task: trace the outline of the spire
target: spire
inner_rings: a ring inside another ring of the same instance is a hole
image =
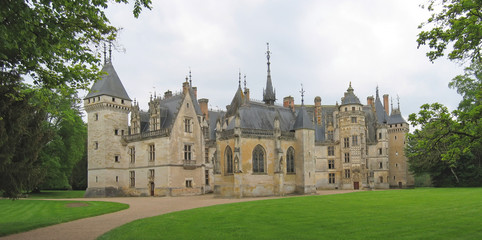
[[[112,43],[110,40],[109,45],[109,62],[112,62]]]
[[[376,99],[379,99],[379,89],[377,84],[376,91]]]
[[[104,53],[103,51],[104,55],[104,64],[108,63],[107,62],[107,58],[106,60],[107,56],[107,52],[106,54],[107,49],[106,51],[106,45],[104,41]]]
[[[190,87],[192,87],[192,78],[191,73],[191,69],[189,66],[189,79]]]
[[[246,94],[247,89],[246,76],[246,74],[244,74],[244,90]]]
[[[301,92],[300,90],[301,96],[302,106],[304,106],[304,94],[305,92],[303,88],[303,86],[301,83]]]
[[[394,109],[393,106],[393,97],[390,98],[392,113]]]
[[[267,59],[267,80],[266,87],[263,92],[263,100],[266,104],[271,105],[273,105],[276,100],[275,91],[273,88],[272,83],[270,69],[270,55],[271,53],[269,49],[269,43],[267,43],[267,53],[266,51]]]
[[[397,102],[398,108],[397,106],[398,110],[400,110],[400,103],[399,98],[400,100],[398,93],[397,96]]]
[[[238,75],[239,75],[238,80],[238,87],[241,88],[241,73],[239,68]]]

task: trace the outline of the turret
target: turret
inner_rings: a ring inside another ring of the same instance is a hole
[[[110,60],[105,62],[105,64],[102,70],[105,74],[101,79],[94,83],[90,91],[84,99],[84,107],[87,113],[88,121],[88,188],[86,192],[86,197],[106,196],[106,189],[111,188],[116,190],[120,190],[120,186],[127,185],[127,177],[121,169],[128,167],[128,162],[125,149],[121,142],[122,135],[128,135],[128,117],[131,107],[131,100],[127,94]]]

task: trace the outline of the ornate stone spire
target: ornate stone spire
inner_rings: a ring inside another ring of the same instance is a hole
[[[272,83],[270,71],[270,55],[271,53],[269,49],[269,43],[267,43],[267,67],[267,80],[266,87],[263,92],[263,100],[266,104],[271,105],[273,105],[276,100],[275,91],[273,88]]]

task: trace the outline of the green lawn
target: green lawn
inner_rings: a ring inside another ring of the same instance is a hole
[[[84,194],[85,194],[85,190],[41,190],[41,192],[39,193],[32,193],[28,194],[28,198],[31,199],[57,199],[78,198],[83,198]]]
[[[95,202],[91,201],[87,202],[71,201],[56,201],[34,200],[16,200],[0,199],[0,236],[21,232],[37,228],[60,223],[88,217],[100,215],[129,208],[127,204],[107,202]]]
[[[137,239],[140,235],[144,239],[482,239],[482,188],[444,189],[425,188],[410,190],[368,191],[334,195],[297,197],[222,205],[177,212],[135,221],[108,232],[100,239]]]

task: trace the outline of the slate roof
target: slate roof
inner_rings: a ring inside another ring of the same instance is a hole
[[[292,129],[294,130],[303,129],[314,129],[313,123],[312,121],[313,117],[310,117],[307,112],[304,106],[302,106],[299,110],[297,114],[295,122]]]
[[[394,124],[403,123],[407,123],[402,116],[400,110],[398,109],[394,109],[396,110],[392,110],[392,112],[388,119],[388,124]]]
[[[381,102],[381,101],[377,94],[377,97],[375,101],[375,108],[377,120],[378,123],[383,124],[388,122],[388,116],[382,103]]]
[[[238,108],[238,112],[240,117],[240,127],[248,129],[273,130],[274,128],[274,120],[277,116],[280,121],[280,127],[281,131],[290,131],[295,120],[295,116],[291,109],[280,106],[272,105],[265,105],[267,104],[251,101],[246,104],[242,105]],[[226,129],[234,129],[234,121],[231,121]]]
[[[102,95],[106,95],[123,99],[127,100],[131,100],[128,95],[114,68],[110,61],[103,65],[102,72],[107,73],[102,76],[100,80],[96,81],[93,85],[90,91],[85,98],[85,99]]]
[[[351,85],[351,82],[349,86],[350,87],[346,90],[348,91],[344,93],[344,98],[343,96],[341,105],[356,104],[357,104],[361,105],[360,101],[356,95],[354,94],[354,90]]]
[[[368,134],[367,138],[367,142],[370,143],[376,142],[376,136],[377,116],[375,112],[374,112],[371,105],[367,105],[369,106],[363,106],[363,110],[365,114],[365,122],[367,129],[367,134]]]

